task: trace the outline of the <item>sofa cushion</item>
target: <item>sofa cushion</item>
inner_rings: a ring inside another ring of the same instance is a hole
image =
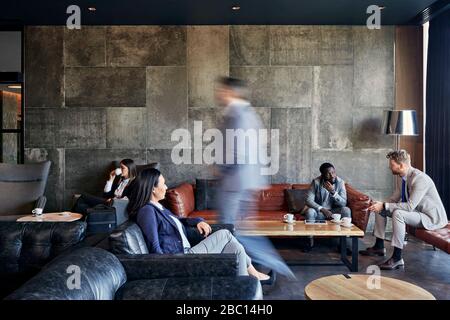
[[[441,229],[430,231],[432,230],[427,230],[419,228],[416,228],[414,233],[415,237],[416,237],[450,254],[450,222],[447,226]]]
[[[8,300],[110,300],[114,299],[115,293],[126,281],[126,274],[124,268],[116,256],[102,249],[89,247],[79,249],[75,250],[68,254],[62,255],[55,259],[38,274],[6,298]],[[76,277],[70,277],[77,272],[80,278],[79,284],[80,288],[70,287],[67,284],[76,285]]]
[[[0,274],[14,274],[40,270],[45,264],[65,250],[83,240],[86,234],[86,223],[81,221],[69,222],[58,222],[54,223],[48,222],[0,222]]]
[[[109,247],[110,251],[116,254],[147,254],[149,253],[144,237],[140,228],[137,224],[131,221],[128,221],[112,232],[109,237]]]
[[[209,179],[196,179],[195,203],[195,211],[204,210],[208,210],[214,209],[216,204],[215,199],[216,192],[219,180]]]
[[[199,217],[203,218],[208,221],[208,223],[216,221],[220,220],[219,219],[218,215],[216,210],[199,210],[201,211],[196,211],[192,212],[189,216],[189,218],[194,218]]]
[[[305,207],[306,199],[308,193],[308,189],[287,189],[285,190],[286,194],[286,198],[288,207],[288,211],[292,213],[300,213],[303,209]]]
[[[291,184],[271,184],[268,188],[263,190],[259,192],[259,197],[257,198],[258,206],[259,211],[287,211],[287,203],[285,197],[285,189],[291,189]]]
[[[123,286],[116,294],[116,299],[127,300],[258,300],[262,299],[262,290],[259,281],[255,278],[247,276],[238,276],[236,277],[221,277],[173,278],[151,279],[130,281]]]
[[[195,207],[195,200],[193,186],[188,183],[184,183],[174,188],[167,190],[166,196],[165,203],[170,211],[180,217],[186,217],[190,215],[194,211]]]

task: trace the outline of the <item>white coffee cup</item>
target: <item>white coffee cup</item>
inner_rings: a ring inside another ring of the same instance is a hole
[[[351,226],[351,224],[352,218],[350,217],[344,217],[341,219],[342,225],[347,226]]]
[[[116,168],[115,171],[115,175],[117,176],[122,174],[122,172],[121,168]]]
[[[285,221],[289,223],[295,222],[294,221],[294,215],[290,213],[286,213],[288,214],[285,214],[283,218],[284,220]]]
[[[338,222],[341,220],[341,214],[332,214],[332,217],[333,221]]]
[[[38,216],[42,215],[43,211],[43,209],[41,208],[36,208],[32,210],[32,213],[37,216]]]

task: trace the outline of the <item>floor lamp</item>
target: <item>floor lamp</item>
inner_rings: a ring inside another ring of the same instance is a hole
[[[417,119],[417,115],[415,110],[384,110],[384,116],[383,133],[389,135],[395,135],[395,150],[400,150],[400,136],[415,136],[419,135]]]
[[[383,133],[389,135],[395,135],[395,150],[400,150],[400,136],[416,136],[419,134],[418,130],[417,115],[415,110],[385,110],[384,114]],[[395,176],[393,180],[394,189],[397,188]],[[405,243],[407,240],[407,233],[405,233]]]

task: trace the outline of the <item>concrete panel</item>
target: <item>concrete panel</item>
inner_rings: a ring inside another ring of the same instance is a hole
[[[173,130],[180,128],[187,128],[187,94],[186,71],[186,67],[147,67],[147,122],[149,127],[149,131],[147,141],[149,147],[162,149],[171,148],[177,143],[171,141],[171,134]]]
[[[69,206],[73,194],[85,192],[95,195],[101,196],[109,173],[112,169],[111,165],[113,161],[119,161],[125,158],[133,159],[138,164],[146,164],[146,155],[145,150],[119,149],[66,149],[65,154],[65,206]]]
[[[64,77],[63,54],[63,27],[26,27],[25,57],[26,81],[27,85],[26,96],[26,103],[27,107],[61,107],[64,103]]]
[[[64,209],[64,173],[65,169],[64,149],[62,149],[26,148],[25,151],[25,163],[31,163],[51,160],[51,166],[46,187],[45,194],[47,201],[45,208],[45,212],[56,212]]]
[[[161,66],[165,65],[172,66],[186,65],[186,27],[180,26],[110,26],[107,30],[107,64],[110,66]]]
[[[56,144],[56,140],[59,132],[59,124],[58,120],[59,112],[59,108],[25,108],[25,148],[54,148]]]
[[[231,76],[246,80],[251,90],[251,102],[254,107],[287,108],[307,108],[311,107],[312,101],[313,75],[313,67],[231,67],[230,72]]]
[[[353,47],[352,28],[345,26],[320,26],[320,64],[323,65],[352,64],[353,64]]]
[[[380,149],[378,150],[352,151],[313,151],[312,156],[312,173],[314,177],[320,175],[319,168],[322,163],[326,162],[330,162],[335,166],[337,174],[342,177],[345,181],[349,183],[359,190],[383,190],[386,192],[392,192],[392,174],[388,166],[387,160],[385,156],[389,150]]]
[[[59,110],[57,123],[59,124],[59,130],[57,131],[56,144],[57,147],[68,148],[106,148],[106,114],[105,109],[75,108],[77,109],[67,108]]]
[[[248,66],[252,65],[257,66],[266,65],[270,65],[270,53],[269,48],[270,44],[269,39],[269,26],[236,25],[234,26],[230,26],[230,40],[229,44],[230,52],[230,65],[237,66]]]
[[[85,106],[96,107],[141,107],[145,106],[146,100],[146,89],[145,85],[146,81],[145,68],[86,68],[82,67],[76,68],[66,68],[66,106],[75,107],[81,107]]]
[[[310,66],[320,64],[320,26],[270,26],[270,61],[271,65],[305,65]]]
[[[371,107],[375,106],[382,107],[391,107],[394,103],[394,28],[390,26],[384,26],[379,30],[369,30],[365,27],[355,27],[353,29],[354,57],[354,101],[355,105],[366,107]]]
[[[383,112],[384,108],[357,108],[353,113],[353,135],[352,142],[354,148],[362,149],[363,148],[383,148],[385,149],[394,148],[395,141],[393,136],[386,135],[382,133]]]
[[[147,112],[147,108],[107,108],[106,113],[106,144],[107,148],[132,148],[145,149],[146,145],[147,131],[147,123],[146,118]]]
[[[312,129],[313,133],[313,149],[347,149],[352,147],[351,139],[352,133],[352,116],[353,112],[352,97],[353,70],[352,66],[325,66],[314,68],[314,89],[313,125]]]
[[[166,183],[169,188],[176,186],[184,182],[194,183],[196,178],[203,179],[208,179],[213,178],[212,171],[212,167],[205,164],[193,164],[193,160],[190,164],[175,164],[172,160],[171,156],[172,150],[162,149],[149,149],[147,152],[147,163],[155,162],[159,162],[161,171],[166,180]],[[193,159],[193,151],[184,148],[183,152],[191,153],[191,159]],[[175,152],[181,152],[181,149],[175,149]]]
[[[75,29],[71,30],[64,27],[64,52],[65,66],[106,66],[106,27],[88,26],[83,26],[80,30]]]
[[[279,129],[280,153],[280,171],[272,177],[272,183],[307,183],[311,178],[311,110],[307,109],[272,109],[271,129]]]
[[[188,87],[189,107],[205,107],[209,108],[215,106],[214,91],[216,79],[220,76],[227,76],[229,73],[229,26],[189,26],[187,29],[187,57],[188,79]]]

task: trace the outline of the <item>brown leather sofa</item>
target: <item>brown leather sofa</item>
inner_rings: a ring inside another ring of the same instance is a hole
[[[450,253],[450,222],[446,227],[433,231],[422,229],[410,227],[408,225],[407,232],[410,234],[423,241],[432,245],[433,247],[438,248],[446,252],[446,253]]]
[[[255,208],[245,216],[245,220],[277,220],[281,221],[283,217],[288,211],[285,189],[308,189],[310,184],[272,184],[266,189],[261,191],[256,194],[257,203]],[[184,183],[167,191],[164,205],[175,214],[181,217],[203,217],[208,222],[213,223],[218,221],[217,213],[213,210],[209,210],[195,211],[195,194],[196,190],[195,185]],[[369,197],[353,188],[350,184],[346,184],[347,194],[347,204],[352,211],[352,215],[353,223],[361,229],[366,230],[369,216],[365,210]],[[296,214],[297,221],[304,219],[302,215]]]

